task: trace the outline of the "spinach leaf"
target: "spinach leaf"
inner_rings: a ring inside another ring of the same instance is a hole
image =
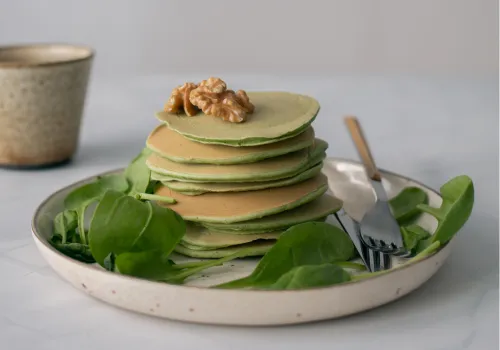
[[[242,249],[228,256],[218,259],[180,264],[175,264],[167,255],[157,251],[129,252],[123,253],[117,256],[115,262],[116,270],[120,273],[146,279],[174,283],[181,283],[187,278],[208,268],[221,265],[225,262],[241,257],[247,256],[248,251],[251,251],[251,247],[246,249]]]
[[[351,280],[350,274],[336,264],[323,264],[321,265],[308,265],[296,266],[284,274],[274,283],[264,289],[279,290],[304,289],[308,288],[321,287],[347,282]]]
[[[170,197],[152,194],[144,193],[136,193],[134,197],[139,200],[147,200],[159,202],[174,204],[178,202],[174,199],[175,198]]]
[[[71,236],[75,231],[78,225],[78,216],[76,211],[72,210],[65,210],[57,214],[54,219],[54,234],[61,236],[61,243],[64,244],[71,239]]]
[[[123,173],[107,175],[98,177],[95,181],[84,185],[77,188],[68,194],[64,201],[66,209],[71,209],[76,210],[92,200],[101,198],[107,190],[112,190],[123,193],[133,194],[145,192],[151,189],[150,184],[150,169],[146,166],[145,161],[151,152],[145,147],[129,164]]]
[[[419,252],[413,258],[409,259],[406,263],[412,263],[420,260],[435,253],[440,247],[441,245],[439,241],[434,241],[436,242],[426,244],[426,245],[421,246],[419,243]]]
[[[150,188],[150,170],[145,163],[151,152],[148,148],[144,148],[131,162],[125,170],[124,175],[130,185],[129,194],[134,195],[138,193],[147,193]]]
[[[186,225],[182,217],[171,209],[159,206],[151,202],[142,202],[128,195],[108,189],[97,206],[92,218],[88,235],[90,248],[95,259],[100,265],[104,265],[104,259],[111,253],[118,255],[127,252],[156,251],[169,255],[184,235],[186,230]]]
[[[85,215],[88,207],[95,202],[99,201],[99,198],[92,198],[82,203],[80,207],[76,210],[78,221],[78,231],[80,238],[80,242],[86,244],[88,244],[87,233],[85,227]]]
[[[417,246],[419,242],[429,238],[432,235],[424,229],[418,225],[414,224],[406,227],[401,227],[401,230],[405,247],[409,251],[414,251]]]
[[[417,187],[406,187],[396,196],[392,198],[389,202],[393,215],[400,225],[404,225],[412,220],[422,212],[416,207],[420,204],[426,204],[428,200],[428,197],[425,191]]]
[[[99,177],[94,182],[86,184],[77,188],[68,194],[68,195],[65,199],[64,204],[66,209],[78,210],[80,208],[86,203],[92,200],[100,198],[109,189],[124,193],[129,189],[129,184],[123,174],[112,174]]]
[[[59,236],[54,235],[49,242],[56,249],[65,255],[79,261],[86,263],[94,263],[95,261],[88,246],[84,244],[80,243],[62,243]]]
[[[263,257],[252,273],[247,277],[222,284],[217,287],[230,288],[253,287],[268,286],[274,283],[283,275],[295,267],[305,265],[318,265],[349,260],[354,254],[354,246],[348,235],[341,229],[327,223],[319,222],[306,222],[292,227],[283,233],[275,244]]]
[[[103,266],[106,270],[114,272],[115,270],[115,264],[116,256],[114,253],[110,253],[104,260],[103,262]]]
[[[429,243],[433,243],[439,241],[442,246],[449,241],[460,229],[468,219],[472,211],[474,200],[474,189],[472,181],[468,176],[462,175],[454,178],[443,185],[440,189],[442,200],[441,206],[437,209],[426,204],[419,204],[418,208],[422,211],[434,216],[438,220],[438,225]]]
[[[168,258],[168,255],[157,251],[144,251],[142,252],[126,252],[118,255],[115,260],[115,264],[117,272],[126,275],[152,280],[157,280],[159,281],[167,279],[179,271],[173,268],[174,262]]]

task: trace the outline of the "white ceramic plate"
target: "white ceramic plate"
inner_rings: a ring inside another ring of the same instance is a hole
[[[64,188],[48,197],[36,210],[32,224],[32,233],[39,251],[57,273],[78,289],[96,298],[116,306],[137,312],[170,319],[201,323],[236,325],[278,325],[300,323],[335,318],[367,310],[395,300],[418,288],[438,270],[450,253],[450,244],[445,246],[435,254],[420,261],[379,276],[364,280],[335,286],[295,291],[263,291],[210,289],[206,287],[250,274],[256,264],[257,259],[242,259],[205,271],[202,276],[184,285],[173,285],[134,278],[106,271],[97,266],[84,264],[63,255],[51,247],[47,241],[52,234],[52,221],[55,215],[62,210],[64,197],[74,188],[94,179],[89,178]],[[328,176],[330,189],[334,194],[343,200],[346,212],[358,220],[374,199],[362,167],[356,162],[330,158],[325,161],[324,173]],[[418,186],[427,192],[431,206],[440,206],[441,197],[433,190],[405,177],[387,172],[382,172],[384,184],[389,196],[393,196],[406,186]],[[434,218],[428,215],[422,215],[419,224],[432,233],[437,224]]]

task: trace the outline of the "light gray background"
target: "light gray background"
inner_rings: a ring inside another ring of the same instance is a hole
[[[80,1],[0,0],[0,44],[59,41],[81,43],[95,47],[97,52],[84,119],[79,153],[69,166],[42,171],[0,171],[0,338],[3,349],[106,349],[243,349],[353,349],[483,350],[498,349],[498,8],[494,0],[444,0],[246,1],[129,1],[107,0]],[[358,158],[341,120],[345,114],[356,114],[361,120],[379,166],[409,176],[436,188],[458,173],[472,176],[476,191],[476,202],[471,219],[456,238],[452,254],[438,274],[420,289],[397,302],[372,311],[338,320],[294,327],[268,328],[212,327],[165,321],[138,315],[108,306],[80,293],[58,278],[37,252],[30,235],[30,218],[37,205],[55,190],[84,177],[126,165],[142,146],[147,135],[157,123],[152,114],[163,106],[173,86],[188,80],[199,80],[218,74],[237,89],[281,89],[314,95],[321,102],[321,112],[314,125],[318,136],[329,142],[328,156]]]
[[[189,0],[88,0],[84,1],[58,0],[0,0],[0,43],[63,41],[89,44],[97,49],[99,60],[95,63],[98,74],[144,74],[200,72],[205,74],[250,73],[275,74],[333,74],[349,72],[377,74],[381,73],[456,74],[495,74],[498,69],[498,27],[498,0],[295,0]]]

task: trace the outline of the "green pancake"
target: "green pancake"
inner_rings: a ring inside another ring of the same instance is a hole
[[[176,199],[176,203],[157,202],[162,206],[168,207],[175,211],[187,221],[219,223],[233,223],[260,218],[296,208],[321,196],[328,190],[328,182],[325,174],[319,174],[314,177],[305,181],[293,185],[256,191],[221,193],[210,193],[199,196],[187,196],[163,186],[156,189],[155,194]]]
[[[191,249],[183,245],[182,243],[177,245],[174,250],[176,252],[190,257],[197,258],[204,258],[213,259],[225,257],[233,254],[241,250],[250,248],[247,254],[240,257],[244,257],[263,256],[274,245],[275,241],[257,241],[235,246],[229,247],[210,250]]]
[[[262,240],[276,240],[283,231],[279,231],[271,233],[265,233],[242,235],[236,235],[232,234],[215,232],[194,224],[188,224],[186,232],[182,239],[182,244],[185,246],[195,250],[204,250],[215,249],[238,245],[245,244],[253,241]]]
[[[279,92],[247,92],[250,102],[255,106],[255,110],[252,114],[248,114],[248,119],[241,123],[232,123],[210,115],[206,115],[201,112],[191,118],[182,113],[176,114],[163,111],[156,113],[156,117],[171,129],[190,139],[207,144],[218,144],[236,147],[243,146],[256,146],[280,141],[297,135],[304,130],[312,123],[320,109],[318,101],[310,96],[278,91]]]
[[[288,229],[288,227],[284,227],[277,230],[250,230],[242,231],[226,230],[215,228],[210,228],[209,231],[215,234],[222,234],[227,235],[225,234],[234,235],[252,235],[257,234],[255,235],[266,234],[280,234],[287,229]],[[207,228],[201,223],[192,223],[198,226],[201,226]],[[314,220],[315,221],[325,221],[326,219],[327,218],[322,218],[324,219]]]
[[[325,152],[328,147],[328,143],[320,139],[316,139],[314,144],[311,148],[249,164],[221,165],[176,163],[153,153],[146,159],[146,164],[151,171],[162,174],[174,179],[187,182],[247,182],[268,181],[292,177],[321,162],[326,156]]]
[[[270,188],[286,186],[301,182],[313,177],[321,172],[323,163],[322,162],[295,176],[283,179],[265,182],[217,183],[194,183],[174,181],[166,181],[161,183],[171,189],[186,195],[190,195],[194,196],[212,192],[238,192],[258,190]],[[152,174],[152,178],[161,179],[161,175],[157,176]]]
[[[274,140],[263,139],[261,138],[256,138],[250,141],[241,142],[239,141],[217,141],[201,139],[196,138],[191,136],[185,135],[186,138],[190,140],[204,144],[222,145],[232,147],[251,147],[258,146],[284,141],[290,138],[296,137],[305,131],[312,124],[307,124],[292,133],[283,136]]]
[[[233,224],[228,224],[228,230],[221,228],[208,227],[212,223],[195,223],[204,227],[210,230],[210,232],[221,234],[242,235],[249,235],[267,233],[281,233],[293,225],[285,225],[276,229],[277,228],[271,228],[267,229],[265,228],[255,229],[235,230],[231,229]],[[328,217],[322,217],[322,218],[311,220],[305,220],[308,222],[325,222]],[[280,214],[275,214],[278,215]]]
[[[275,230],[285,229],[291,226],[308,221],[318,221],[338,211],[342,206],[342,201],[327,194],[325,194],[315,200],[291,210],[274,215],[242,222],[227,224],[221,224],[205,222],[200,223],[210,230],[217,230],[221,232],[234,232],[234,234],[246,234],[248,231],[253,232],[267,232]]]
[[[190,140],[170,129],[164,125],[160,125],[151,132],[146,142],[146,147],[162,157],[177,163],[206,164],[228,165],[229,164],[244,164],[256,162],[266,159],[275,157],[308,148],[313,145],[315,138],[314,129],[310,127],[300,134],[292,138],[280,142],[252,147],[231,147],[220,145],[210,145],[204,144]]]

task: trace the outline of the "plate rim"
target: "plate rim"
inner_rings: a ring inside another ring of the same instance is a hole
[[[90,271],[115,278],[120,278],[125,280],[142,282],[156,286],[165,285],[165,282],[156,281],[120,274],[102,269],[97,269],[90,265],[71,258],[58,251],[38,231],[36,223],[41,215],[43,209],[56,195],[73,187],[84,184],[100,176],[116,173],[123,171],[126,167],[120,167],[89,176],[69,184],[53,192],[37,205],[31,220],[31,226],[32,236],[36,243],[41,244],[52,253],[64,259],[69,263],[75,264]],[[264,294],[289,293],[306,293],[312,291],[316,291],[332,289],[354,284],[360,285],[365,282],[386,277],[391,275],[395,272],[402,271],[432,258],[450,245],[454,241],[454,237],[452,239],[440,247],[433,253],[416,261],[391,269],[386,273],[375,275],[364,279],[345,282],[344,283],[327,286],[293,290],[226,289],[221,289],[201,286],[168,284],[169,288],[175,288],[181,290],[188,288],[194,289],[215,291],[221,293],[242,293],[253,294],[257,293]],[[398,177],[405,180],[410,181],[429,190],[441,198],[441,194],[433,188],[409,177],[394,172],[379,168],[382,175],[386,174]],[[336,157],[327,157],[324,161],[342,162],[360,166],[362,166],[361,162],[346,158]]]

